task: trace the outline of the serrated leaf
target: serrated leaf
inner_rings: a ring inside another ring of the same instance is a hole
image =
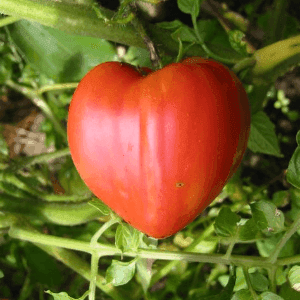
[[[263,292],[268,290],[269,285],[269,281],[262,273],[255,271],[257,272],[251,273],[249,274],[252,285],[255,290],[259,292]]]
[[[244,223],[245,224],[239,226],[239,240],[243,241],[247,241],[256,239],[260,237],[260,234],[257,226],[253,218],[248,220]]]
[[[282,157],[279,146],[277,137],[275,133],[275,128],[274,124],[270,121],[269,117],[263,112],[259,111],[252,116],[251,125],[250,135],[248,143],[248,146],[251,151],[256,152],[277,156],[278,157]]]
[[[45,293],[47,293],[53,296],[54,300],[83,300],[89,295],[89,291],[85,292],[83,296],[79,298],[76,299],[69,296],[66,292],[54,293],[49,290],[45,291]]]
[[[250,204],[250,205],[253,216],[253,218],[258,228],[263,231],[276,233],[281,232],[284,228],[284,215],[281,211],[277,209],[275,205],[268,201],[263,200]]]
[[[187,14],[191,14],[192,15],[196,18],[199,14],[200,8],[200,4],[204,1],[202,0],[177,0],[178,6],[179,9],[183,12]]]
[[[138,248],[140,241],[140,232],[134,228],[127,224],[123,223],[117,227],[115,238],[115,243],[116,247],[120,249],[124,252],[131,250],[135,250]]]
[[[298,131],[296,138],[298,145],[298,146],[294,152],[288,166],[287,173],[287,178],[288,182],[297,188],[300,189],[300,131]]]
[[[220,236],[225,237],[234,237],[237,231],[237,224],[240,220],[239,216],[233,212],[231,210],[229,207],[223,207],[219,213],[219,214],[216,219],[214,225],[216,233]]]
[[[171,34],[172,38],[177,42],[179,38],[182,42],[192,42],[196,43],[197,41],[197,39],[195,35],[193,30],[189,27],[184,25],[176,30],[176,31]]]
[[[31,65],[44,74],[58,82],[66,82],[79,81],[90,69],[98,64],[109,60],[113,60],[116,53],[113,47],[109,42],[97,38],[71,35],[56,29],[44,26],[38,23],[30,22],[26,20],[21,20],[9,26],[9,30],[13,41]]]
[[[142,286],[145,295],[150,285],[151,280],[152,276],[152,266],[155,260],[156,259],[138,259],[136,264],[137,278],[140,283]]]
[[[118,286],[123,285],[129,282],[133,277],[135,273],[136,264],[136,260],[134,260],[130,262],[121,262],[113,259],[112,263],[106,272],[106,283],[111,283],[115,286]]]
[[[271,292],[265,292],[260,295],[260,300],[284,300],[283,298],[278,295],[275,294]]]
[[[298,266],[296,265],[291,268],[288,274],[289,281],[291,285],[292,288],[298,292],[300,292],[300,266]]]

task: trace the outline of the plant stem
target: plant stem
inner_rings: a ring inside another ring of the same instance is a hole
[[[176,265],[180,263],[180,261],[171,261],[161,268],[152,276],[151,281],[151,285],[152,285],[157,282],[162,278],[166,276]],[[202,234],[198,236],[196,240],[192,242],[193,243],[184,250],[186,252],[193,252],[197,248],[198,244],[204,240],[208,237],[213,234],[214,230],[214,225],[212,222],[202,233]]]
[[[40,108],[47,118],[51,120],[57,132],[63,137],[66,142],[67,140],[67,135],[65,130],[58,119],[56,117],[48,104],[43,98],[38,96],[33,90],[27,87],[25,87],[16,83],[11,80],[6,80],[6,85],[15,90],[19,92],[30,99],[36,106]]]
[[[96,253],[93,253],[91,257],[91,276],[89,288],[90,291],[89,296],[89,300],[95,300],[96,289],[96,285],[98,272],[98,266],[100,258],[100,255]]]
[[[277,266],[273,267],[275,268],[271,268],[266,271],[268,271],[268,275],[270,282],[270,291],[273,291],[271,292],[276,293],[276,276]]]
[[[75,89],[78,85],[78,83],[64,83],[62,84],[58,84],[46,85],[42,87],[35,91],[38,95],[45,93],[45,92],[61,90],[68,89]]]
[[[16,22],[22,19],[23,18],[18,17],[10,16],[8,17],[7,17],[0,19],[0,28],[5,26]]]
[[[120,222],[118,218],[115,219],[111,219],[107,222],[103,224],[99,230],[94,234],[90,242],[91,246],[97,245],[97,243],[102,234],[110,227],[116,223]]]
[[[298,213],[295,219],[295,220],[288,230],[286,231],[281,239],[276,246],[272,254],[268,257],[267,261],[272,264],[275,264],[280,253],[280,252],[284,246],[293,234],[299,229],[300,225],[300,213]]]
[[[66,156],[70,155],[70,150],[67,146],[66,148],[58,150],[54,151],[56,152],[46,153],[41,154],[39,155],[23,158],[23,156],[21,161],[17,160],[16,161],[16,169],[14,167],[14,170],[22,169],[22,168],[35,164],[42,163],[46,163],[52,160],[60,158]]]
[[[91,280],[91,270],[89,264],[72,251],[60,248],[61,247],[53,247],[36,243],[35,245],[55,258],[63,263],[71,269],[79,274],[89,281]],[[124,300],[128,299],[127,297],[118,291],[115,287],[110,284],[103,284],[104,277],[98,274],[96,276],[96,286],[111,297],[112,299],[119,300]]]
[[[248,268],[243,266],[244,267],[242,267],[246,282],[249,290],[250,290],[253,300],[258,300],[258,297],[255,291],[252,286],[251,280],[249,275]]]
[[[176,261],[185,260],[191,262],[196,262],[213,263],[230,265],[233,264],[238,266],[251,267],[271,268],[275,265],[283,265],[280,259],[276,261],[276,264],[271,263],[264,258],[255,256],[248,257],[250,256],[233,255],[228,259],[224,258],[224,254],[202,254],[189,252],[185,253],[173,251],[161,251],[146,249],[139,249],[136,251],[131,251],[123,252],[115,247],[110,245],[98,243],[92,247],[90,243],[71,239],[47,235],[31,231],[25,228],[21,228],[16,226],[12,226],[9,231],[10,237],[50,246],[67,248],[88,253],[92,253],[95,251],[102,256],[107,256],[122,255],[130,257],[134,257],[138,256],[142,258],[169,260],[178,260]],[[300,262],[300,255],[298,255],[296,259],[292,260],[295,264]],[[290,259],[285,258],[284,262],[285,266],[291,263]]]
[[[238,73],[243,70],[247,68],[252,67],[255,65],[256,61],[254,57],[249,57],[244,59],[243,59],[235,64],[232,68],[232,71],[236,73]]]
[[[162,67],[161,59],[160,58],[158,54],[158,52],[155,45],[148,35],[143,25],[141,20],[140,20],[137,15],[132,21],[132,23],[135,28],[136,29],[143,40],[149,51],[150,55],[150,59],[154,67],[155,68]]]
[[[98,272],[98,267],[100,256],[100,255],[97,251],[93,251],[91,257],[91,278],[90,285],[89,290],[90,288],[89,300],[95,300],[96,284],[96,279]],[[100,228],[93,236],[90,242],[91,247],[96,248],[98,240],[105,231],[106,230],[114,224],[120,221],[118,220],[120,219],[110,219],[109,221],[103,224]]]
[[[199,43],[208,56],[212,57],[212,58],[217,60],[226,64],[235,64],[239,61],[238,60],[234,59],[229,59],[223,58],[213,53],[206,45],[199,32],[199,30],[197,22],[197,18],[194,16],[192,16],[192,21],[196,36],[199,42]]]

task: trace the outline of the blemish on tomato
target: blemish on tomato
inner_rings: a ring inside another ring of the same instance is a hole
[[[177,182],[176,185],[176,187],[183,187],[184,185],[184,183],[182,182]]]

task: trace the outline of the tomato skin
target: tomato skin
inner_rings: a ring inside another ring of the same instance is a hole
[[[70,105],[68,121],[68,140],[73,161],[80,175],[92,192],[131,225],[150,236],[157,238],[163,238],[178,232],[197,217],[215,198],[238,167],[246,150],[250,127],[250,109],[246,93],[236,75],[226,67],[217,62],[196,57],[192,57],[181,62],[171,64],[157,71],[144,75],[131,65],[117,62],[109,62],[98,65],[87,74],[78,85]]]

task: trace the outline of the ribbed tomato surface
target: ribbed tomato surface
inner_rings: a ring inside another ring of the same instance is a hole
[[[71,154],[75,165],[80,175],[92,192],[131,225],[154,238],[162,238],[172,235],[183,228],[202,212],[221,191],[223,187],[239,165],[247,145],[250,126],[250,110],[246,93],[237,77],[226,67],[217,62],[196,57],[191,57],[179,63],[173,63],[153,73],[143,72],[130,65],[117,62],[109,62],[98,65],[87,74],[78,85],[70,105],[68,121],[68,137]]]

